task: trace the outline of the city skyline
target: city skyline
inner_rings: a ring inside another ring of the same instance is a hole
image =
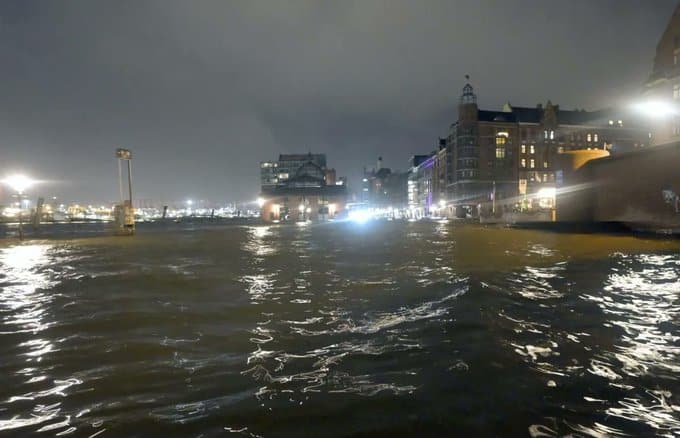
[[[355,190],[364,166],[372,166],[377,156],[384,156],[386,167],[405,168],[410,155],[430,152],[456,118],[457,97],[468,73],[483,106],[499,109],[505,101],[528,107],[548,99],[564,108],[594,109],[623,104],[637,96],[649,74],[658,39],[676,3],[662,0],[642,9],[636,2],[570,2],[566,4],[526,1],[511,4],[490,2],[426,3],[348,3],[327,5],[303,2],[269,5],[207,3],[200,9],[178,2],[48,4],[29,2],[6,2],[0,5],[0,54],[12,60],[0,74],[0,82],[5,87],[1,131],[4,156],[1,175],[22,172],[49,182],[33,191],[36,195],[94,202],[116,200],[117,192],[114,150],[128,146],[134,153],[135,197],[170,202],[194,197],[219,202],[254,199],[259,191],[259,163],[281,153],[314,151],[327,154],[340,174],[348,176]],[[552,23],[551,17],[570,18]]]

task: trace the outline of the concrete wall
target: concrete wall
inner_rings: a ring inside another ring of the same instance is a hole
[[[557,204],[557,220],[563,222],[620,222],[635,228],[680,231],[680,143],[649,147],[625,154],[605,158],[593,159],[573,171],[564,170],[564,184],[558,189]]]

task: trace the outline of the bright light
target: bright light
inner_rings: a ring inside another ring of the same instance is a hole
[[[265,202],[265,200],[263,198],[259,197],[257,199],[257,203],[260,209],[261,208],[264,206]]]
[[[193,204],[193,201],[190,199],[186,201],[187,205],[190,206]]]
[[[365,209],[362,209],[358,210],[351,210],[348,214],[349,219],[357,223],[364,223],[371,219],[372,215],[370,211]]]
[[[541,188],[535,195],[539,198],[555,198],[556,194],[556,190],[555,188],[551,188],[545,187],[547,188]]]
[[[15,191],[21,194],[27,189],[37,182],[28,177],[24,175],[19,174],[15,174],[5,178],[2,182],[11,187]]]
[[[307,207],[306,211],[307,213],[311,213],[311,208],[309,207]]]
[[[439,201],[439,204],[440,208],[445,208],[446,206],[446,201],[443,199]]]
[[[301,213],[305,211],[305,206],[304,204],[300,204],[299,207],[300,208],[298,208]]]
[[[649,117],[658,118],[664,118],[669,116],[678,114],[678,110],[671,102],[657,100],[659,101],[649,101],[643,102],[633,105],[633,108],[637,111]],[[623,122],[618,120],[620,126]],[[614,123],[610,120],[610,124]]]

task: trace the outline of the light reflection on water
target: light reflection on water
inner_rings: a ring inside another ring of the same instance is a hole
[[[453,426],[464,435],[621,436],[679,434],[678,412],[680,244],[612,236],[582,236],[463,226],[445,222],[394,223],[380,225],[256,226],[182,230],[124,239],[97,238],[69,243],[31,243],[0,248],[0,371],[6,378],[0,388],[0,431],[69,435],[216,435],[227,432],[256,436],[299,434],[299,418],[304,418],[308,434],[342,435],[356,433],[410,434],[416,428],[426,435],[449,435]]]
[[[28,414],[16,414],[7,419],[0,419],[0,430],[11,430],[29,426],[42,425],[37,431],[42,432],[63,429],[64,434],[74,431],[70,424],[70,415],[60,415],[60,402],[45,405],[40,402],[46,399],[52,399],[56,396],[66,397],[71,387],[83,383],[75,378],[63,380],[53,379],[48,375],[49,368],[40,365],[47,356],[56,352],[58,348],[52,340],[41,337],[41,333],[53,325],[48,315],[54,296],[49,290],[58,283],[49,276],[49,265],[54,261],[50,255],[53,246],[46,244],[25,244],[0,249],[0,264],[2,275],[0,286],[0,315],[2,315],[1,336],[24,334],[23,341],[19,342],[15,354],[15,363],[23,362],[27,364],[14,373],[25,381],[26,386],[34,387],[40,383],[43,389],[17,393],[0,402],[0,411],[15,403],[20,403],[24,406],[34,406]],[[57,422],[44,424],[57,418]]]

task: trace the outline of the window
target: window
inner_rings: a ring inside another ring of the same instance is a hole
[[[495,142],[497,146],[501,145],[505,145],[506,143],[507,138],[504,136],[500,136],[500,135],[495,138]]]
[[[558,153],[560,153],[560,154],[564,153],[564,147],[560,146],[559,148],[558,146]]]
[[[548,139],[548,132],[546,129],[544,132],[544,139]]]
[[[680,97],[680,84],[676,84],[674,85],[673,86],[673,98],[675,99],[679,99]]]
[[[535,145],[530,145],[530,150],[529,148],[530,154],[534,154],[535,152]]]
[[[499,147],[496,147],[496,158],[499,159],[504,159],[505,157],[505,147],[503,146]]]
[[[587,142],[591,142],[592,140],[592,136],[589,132],[587,135]]]
[[[543,163],[543,167],[546,168],[548,168],[548,161],[544,161]]]
[[[596,132],[593,137],[594,138],[594,142],[598,142],[598,135]]]
[[[532,159],[530,159],[530,168],[533,168],[531,169],[535,168],[535,161],[532,157]]]
[[[526,159],[524,158],[523,157],[520,161],[520,165],[522,168],[526,168]]]
[[[521,153],[524,153],[522,154],[526,153],[526,146],[527,145],[523,144],[521,146]]]
[[[547,182],[548,180],[548,175],[549,174],[545,173],[543,175],[543,182]]]
[[[554,140],[554,131],[552,130],[550,130],[550,139],[553,140]]]

